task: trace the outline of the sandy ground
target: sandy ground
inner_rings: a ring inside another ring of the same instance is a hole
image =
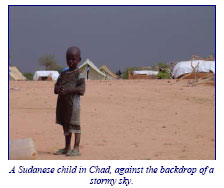
[[[198,85],[193,87],[187,85],[187,81],[165,80],[116,80],[114,81],[86,81],[86,94],[81,99],[81,123],[82,133],[80,150],[82,155],[78,157],[56,156],[52,154],[57,150],[64,147],[64,138],[62,128],[60,125],[55,124],[55,111],[57,96],[53,94],[54,82],[48,81],[10,81],[9,86],[9,131],[10,139],[23,138],[33,138],[38,155],[37,159],[72,160],[78,159],[99,160],[157,160],[210,159],[215,159],[215,86],[210,86]]]

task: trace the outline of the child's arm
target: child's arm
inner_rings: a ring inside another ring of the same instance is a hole
[[[59,87],[57,83],[56,83],[54,87],[54,94],[59,94]]]
[[[61,79],[61,74],[58,78],[56,83],[54,87],[54,94],[61,94],[63,88],[61,87],[59,83],[60,83]]]
[[[77,86],[66,88],[63,93],[65,95],[70,94],[77,95],[81,95],[83,96],[85,92],[85,81],[84,74],[80,73],[80,74]]]
[[[78,93],[76,93],[83,96],[85,92],[85,78],[81,78],[80,80],[79,78],[79,81],[75,90],[74,89],[74,93],[76,89]],[[73,91],[71,91],[72,93],[73,95]]]
[[[80,78],[78,85],[75,87],[76,86],[68,88],[64,90],[63,94],[65,95],[70,94],[77,95],[81,95],[83,96],[85,92],[85,80],[83,77],[81,80]]]

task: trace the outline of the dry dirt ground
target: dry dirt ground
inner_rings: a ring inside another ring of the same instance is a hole
[[[113,81],[86,81],[86,92],[84,97],[81,97],[81,124],[82,132],[80,148],[81,152],[81,156],[77,157],[57,156],[53,154],[57,149],[64,147],[64,138],[62,128],[60,125],[55,124],[55,112],[57,96],[53,92],[54,82],[50,81],[10,81],[9,86],[9,133],[10,139],[25,138],[33,138],[38,155],[37,159],[42,160],[54,159],[55,160],[114,160],[177,160],[192,159],[192,160],[203,159],[210,160],[215,159],[215,87],[202,85],[192,86],[187,86],[187,81],[165,80],[117,80]]]

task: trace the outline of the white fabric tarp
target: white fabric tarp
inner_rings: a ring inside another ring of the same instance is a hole
[[[188,73],[192,73],[193,69],[192,70],[191,62],[192,62],[193,67],[196,67],[199,62],[199,65],[197,69],[196,68],[196,72],[211,72],[215,73],[215,61],[211,61],[197,60],[192,60],[194,61],[183,61],[176,64],[173,70],[172,76],[175,78],[176,78],[184,74]]]
[[[33,80],[37,80],[41,77],[46,77],[50,76],[52,79],[53,80],[57,80],[59,76],[59,75],[58,71],[36,71],[33,77]]]
[[[155,75],[156,76],[157,75],[159,71],[153,71],[147,70],[143,70],[141,71],[133,71],[134,76],[135,75],[140,75],[138,74],[143,75],[141,74],[148,75]]]

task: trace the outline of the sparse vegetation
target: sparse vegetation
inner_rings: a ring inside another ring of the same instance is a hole
[[[49,55],[45,55],[40,58],[39,59],[39,63],[40,65],[45,67],[45,70],[53,70],[55,69],[57,64],[56,61],[55,56],[53,55],[47,54]]]
[[[39,59],[39,63],[40,65],[45,67],[45,70],[55,70],[61,72],[63,68],[64,67],[59,65],[58,66],[57,61],[54,55],[48,54],[46,55],[45,55],[40,58]]]
[[[140,68],[138,67],[128,67],[123,73],[122,78],[124,79],[128,79],[128,73],[129,71],[133,71],[140,70]]]
[[[25,73],[23,74],[27,79],[28,80],[33,80],[33,73]]]
[[[165,63],[161,62],[160,61],[157,65],[159,70],[160,69],[168,69],[169,67],[169,65]]]
[[[162,70],[158,72],[160,73],[157,74],[157,78],[160,79],[170,79],[170,75],[166,70]]]

